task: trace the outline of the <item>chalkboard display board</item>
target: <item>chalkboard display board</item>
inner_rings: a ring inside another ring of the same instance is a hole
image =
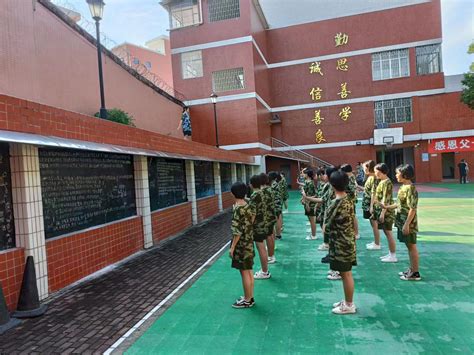
[[[232,183],[232,179],[231,164],[229,163],[220,163],[221,183],[221,188],[222,192],[227,192],[231,190]]]
[[[214,175],[213,168],[213,162],[198,161],[194,161],[195,184],[196,194],[196,198],[200,198],[215,195]]]
[[[9,159],[9,148],[8,144],[0,144],[0,250],[3,250],[15,247],[15,239],[13,215],[12,194],[11,177]]]
[[[136,215],[136,207],[133,162],[132,156],[99,152],[57,149],[39,149],[39,157],[45,229],[46,238],[50,238]]]
[[[149,184],[151,209],[152,211],[164,208],[188,201],[187,200],[187,192],[185,168],[185,163],[183,160],[179,160],[159,158],[148,158]]]
[[[240,164],[236,164],[236,169],[237,181],[243,182],[242,181],[242,174],[243,170],[242,169],[242,165]]]

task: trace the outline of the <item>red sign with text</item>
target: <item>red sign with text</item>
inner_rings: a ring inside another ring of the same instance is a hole
[[[442,139],[435,139],[431,140],[428,150],[429,153],[438,153],[457,152],[474,151],[474,136],[469,137],[448,138]]]

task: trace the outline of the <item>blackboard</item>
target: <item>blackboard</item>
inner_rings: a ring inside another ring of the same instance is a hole
[[[187,192],[185,168],[185,163],[183,160],[179,160],[159,158],[149,158],[148,163],[150,197],[151,210],[153,211],[164,208],[188,201],[187,200]]]
[[[213,166],[213,162],[198,161],[194,161],[195,184],[196,194],[196,198],[200,198],[215,195],[214,175]]]
[[[242,181],[242,165],[238,164],[236,164],[236,169],[237,181],[243,182]]]
[[[232,175],[231,164],[229,163],[220,163],[221,183],[221,188],[222,192],[227,192],[231,190],[232,182]]]
[[[46,238],[50,238],[118,220],[136,215],[136,209],[133,160],[132,156],[99,152],[45,148],[39,150],[39,157],[45,229]]]
[[[3,250],[15,247],[15,238],[13,214],[12,195],[11,175],[9,157],[9,148],[8,144],[0,144],[0,250]]]

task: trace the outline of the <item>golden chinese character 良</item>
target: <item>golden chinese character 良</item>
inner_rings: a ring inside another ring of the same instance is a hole
[[[342,59],[337,60],[337,65],[336,69],[339,70],[344,71],[348,71],[349,67],[347,63],[347,59],[346,58],[342,58]]]
[[[347,121],[352,112],[350,106],[343,107],[339,114],[340,118],[344,121]]]
[[[345,82],[340,84],[341,88],[341,92],[338,93],[342,99],[344,99],[348,97],[351,92],[352,91],[347,90],[347,82]]]
[[[347,34],[343,33],[337,33],[335,37],[335,42],[336,44],[335,47],[344,45],[348,43],[349,37]]]
[[[321,63],[319,62],[312,62],[309,68],[310,70],[310,74],[317,73],[318,73],[322,76],[324,75],[321,68]]]
[[[325,118],[321,117],[321,111],[319,110],[315,110],[314,113],[314,119],[313,117],[312,122],[316,125],[320,125],[324,119]]]
[[[321,94],[323,90],[321,88],[317,87],[318,88],[312,88],[311,92],[310,93],[311,96],[313,101],[316,101],[321,99]]]
[[[318,144],[323,142],[327,142],[326,141],[324,137],[323,133],[321,129],[318,129],[318,130],[315,135],[315,139]]]

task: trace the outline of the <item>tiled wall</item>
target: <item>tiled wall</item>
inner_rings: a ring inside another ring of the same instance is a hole
[[[200,222],[211,217],[219,212],[218,207],[218,198],[217,196],[214,196],[210,197],[204,198],[197,200],[197,208],[198,222]]]
[[[8,308],[11,312],[15,309],[18,299],[22,280],[25,261],[24,249],[20,248],[9,250],[0,252],[0,281]]]
[[[226,209],[232,207],[233,204],[235,200],[231,192],[224,192],[222,195],[223,204],[223,208]]]
[[[153,212],[152,213],[152,222],[153,240],[155,243],[165,239],[191,226],[192,224],[192,214],[191,203],[187,202],[176,206]]]

